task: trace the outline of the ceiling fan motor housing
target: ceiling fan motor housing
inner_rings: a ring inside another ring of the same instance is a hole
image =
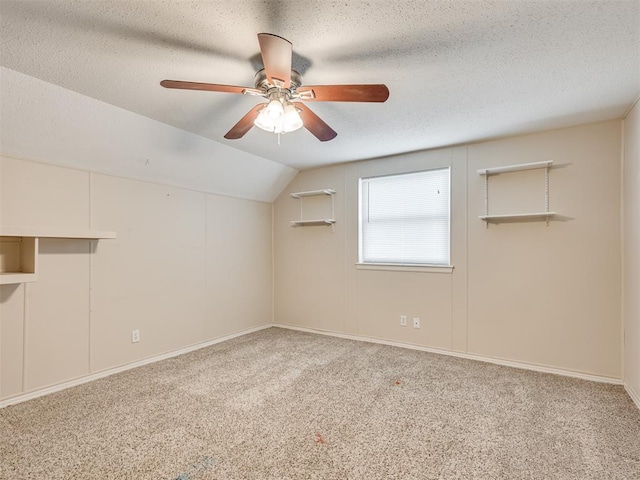
[[[269,82],[265,69],[261,69],[255,74],[254,81],[255,88],[263,91],[271,98],[272,90],[276,90],[280,92],[284,92],[288,98],[302,85],[302,76],[296,71],[291,69],[291,77],[290,86],[287,88],[281,88]]]

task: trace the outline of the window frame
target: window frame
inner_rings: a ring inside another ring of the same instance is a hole
[[[357,259],[356,268],[362,270],[410,271],[415,272],[442,273],[451,273],[454,268],[451,261],[451,251],[452,243],[451,238],[452,228],[451,208],[452,198],[452,168],[449,164],[445,166],[402,172],[387,174],[358,177],[358,232]],[[384,178],[402,176],[434,171],[447,170],[449,177],[448,222],[448,251],[449,253],[448,264],[407,263],[395,262],[367,262],[363,261],[363,238],[362,195],[363,181],[379,178]]]

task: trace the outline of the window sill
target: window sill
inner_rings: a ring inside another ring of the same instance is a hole
[[[432,265],[410,264],[398,264],[376,263],[356,263],[356,268],[360,270],[375,270],[398,271],[418,272],[435,273],[453,273],[454,265]]]

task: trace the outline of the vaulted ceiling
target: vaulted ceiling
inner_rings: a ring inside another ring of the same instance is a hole
[[[298,169],[376,157],[621,117],[640,94],[640,1],[471,1],[381,0],[332,2],[323,0],[277,1],[237,0],[198,1],[0,1],[1,65],[229,146]],[[293,67],[303,75],[303,84],[385,83],[390,89],[389,101],[379,104],[343,103],[314,103],[309,106],[339,134],[335,140],[322,143],[304,129],[283,136],[279,146],[275,135],[254,128],[241,140],[226,140],[222,136],[261,98],[199,91],[166,90],[159,85],[160,80],[170,79],[253,86],[254,73],[262,67],[256,33],[272,32],[293,42]]]

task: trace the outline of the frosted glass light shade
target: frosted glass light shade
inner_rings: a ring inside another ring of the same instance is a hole
[[[299,129],[303,126],[303,122],[295,106],[291,104],[287,104],[284,109],[283,131],[288,133]]]
[[[273,118],[271,118],[267,112],[267,108],[265,106],[259,113],[254,122],[255,126],[269,132],[275,132],[275,122]]]
[[[254,122],[255,126],[271,133],[288,133],[296,130],[302,127],[303,123],[297,110],[294,105],[288,102],[283,106],[281,102],[277,100],[272,100],[267,106],[260,111]]]
[[[275,99],[270,101],[266,108],[266,113],[271,119],[276,120],[281,117],[284,113],[284,108],[282,103],[279,100]]]

